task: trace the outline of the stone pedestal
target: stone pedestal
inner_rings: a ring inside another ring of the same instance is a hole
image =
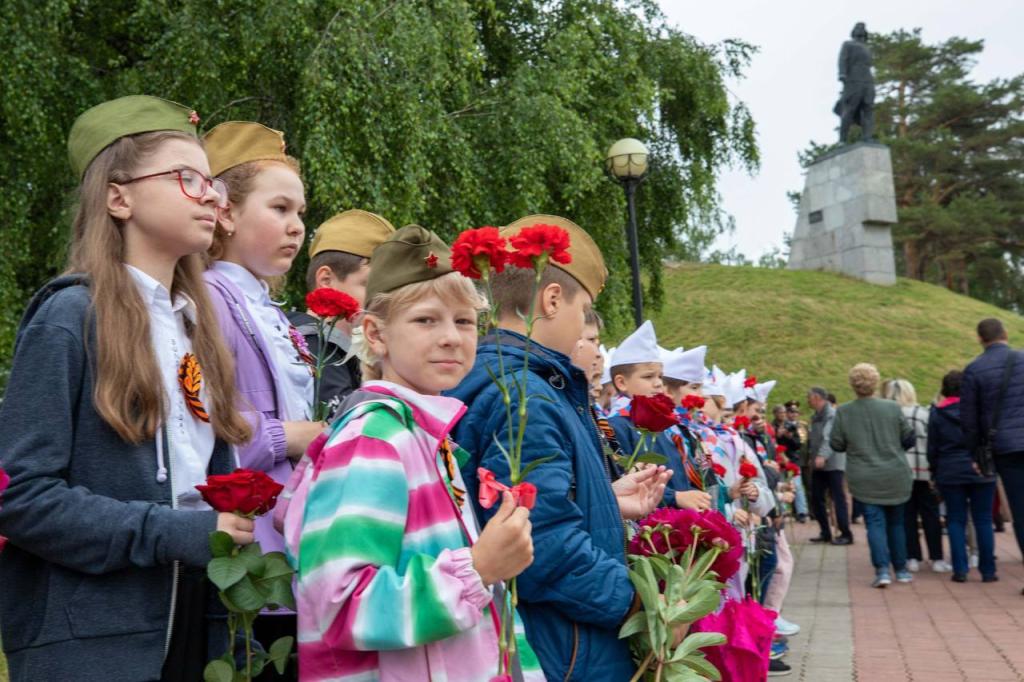
[[[842,147],[823,156],[808,168],[804,189],[801,195],[798,217],[791,245],[789,269],[837,271],[875,284],[893,285],[896,281],[891,225],[898,222],[890,153],[887,146],[874,143],[859,143]]]

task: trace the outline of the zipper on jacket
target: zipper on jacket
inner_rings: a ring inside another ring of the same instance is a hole
[[[180,564],[179,560],[174,560],[172,566],[172,586],[168,622],[163,661],[166,662],[172,638],[180,576]],[[177,509],[178,505],[174,483],[172,467],[173,453],[173,446],[169,429],[165,426],[163,430],[167,440],[167,448],[168,454],[166,464],[168,471],[168,481],[171,493],[171,509]]]

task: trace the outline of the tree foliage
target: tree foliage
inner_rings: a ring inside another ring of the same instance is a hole
[[[879,139],[891,147],[899,222],[894,231],[900,274],[938,284],[1017,311],[1024,309],[1024,108],[1024,74],[980,84],[971,78],[971,71],[984,43],[955,37],[933,45],[923,42],[920,29],[870,36],[876,71],[876,128]],[[801,160],[808,163],[826,147],[814,144]]]
[[[653,0],[391,0],[104,0],[13,0],[0,4],[0,145],[4,247],[0,260],[0,358],[7,357],[25,297],[62,267],[74,181],[66,160],[66,134],[76,115],[100,101],[126,94],[149,93],[185,103],[199,111],[204,130],[226,120],[256,120],[286,132],[290,152],[301,160],[309,205],[307,231],[337,211],[356,206],[379,212],[396,224],[420,223],[450,238],[464,227],[506,223],[531,211],[569,215],[592,233],[605,253],[612,274],[600,307],[616,329],[628,320],[628,269],[623,236],[624,193],[603,174],[603,156],[611,142],[626,135],[641,138],[653,152],[652,172],[638,194],[642,261],[648,272],[648,297],[660,300],[662,256],[698,258],[722,229],[714,176],[725,164],[756,168],[758,159],[753,122],[747,110],[728,96],[725,80],[740,76],[754,49],[736,40],[708,46],[668,25]],[[291,272],[289,296],[300,293],[303,261]]]

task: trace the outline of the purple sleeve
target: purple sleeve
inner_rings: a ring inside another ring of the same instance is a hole
[[[242,410],[241,413],[250,424],[253,434],[251,440],[238,448],[238,454],[240,467],[264,471],[270,471],[276,465],[286,460],[287,456],[286,445],[286,438],[282,420],[270,417],[259,411],[250,411]]]

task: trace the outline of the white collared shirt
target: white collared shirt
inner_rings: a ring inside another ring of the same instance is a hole
[[[168,290],[157,280],[131,265],[126,265],[149,312],[151,342],[156,358],[164,389],[165,412],[163,425],[166,429],[172,486],[180,509],[209,509],[194,486],[206,482],[208,468],[215,443],[215,435],[211,424],[195,417],[189,408],[178,378],[179,369],[185,355],[192,352],[192,345],[185,326],[186,317],[194,324],[196,319],[195,303],[185,295],[176,295],[172,303]],[[200,399],[208,415],[211,408],[205,378],[200,391]]]
[[[309,365],[301,358],[289,334],[290,324],[278,306],[270,298],[268,285],[241,265],[224,261],[215,261],[212,268],[227,277],[243,292],[250,315],[257,327],[276,370],[279,401],[285,408],[287,414],[278,417],[285,420],[308,420],[312,417],[313,379]]]

